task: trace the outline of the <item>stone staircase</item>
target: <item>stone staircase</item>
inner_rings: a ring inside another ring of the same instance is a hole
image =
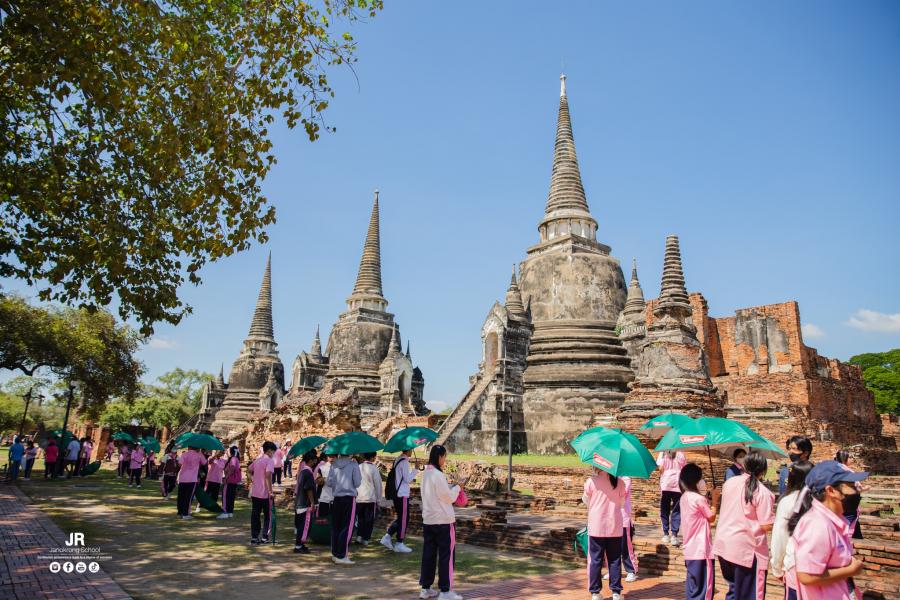
[[[485,392],[491,381],[490,377],[484,376],[471,386],[467,393],[450,414],[438,429],[438,437],[434,443],[444,445],[468,413],[477,403],[483,393]]]

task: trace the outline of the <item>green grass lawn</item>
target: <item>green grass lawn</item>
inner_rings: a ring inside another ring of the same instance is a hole
[[[383,581],[396,581],[414,591],[421,558],[421,539],[410,537],[408,542],[415,550],[409,555],[388,552],[376,542],[383,532],[376,529],[374,543],[367,547],[351,545],[351,556],[358,564],[341,568],[342,579],[333,579],[336,568],[328,559],[329,551],[326,546],[313,546],[314,555],[305,558],[293,554],[293,515],[287,510],[278,510],[277,546],[249,547],[249,502],[239,498],[233,519],[217,521],[211,513],[199,513],[192,522],[176,519],[175,501],[161,499],[158,481],[146,481],[141,489],[131,488],[108,467],[89,477],[46,481],[41,476],[17,485],[66,532],[83,531],[90,545],[97,545],[116,558],[102,565],[132,596],[147,600],[175,597],[243,600],[247,596],[295,597],[298,582],[323,581],[314,591],[301,592],[304,598],[364,598],[384,593]],[[463,545],[457,555],[456,570],[462,586],[522,576],[548,574],[572,569],[572,565],[561,561],[533,560],[526,556]],[[255,575],[271,571],[271,576],[257,579]]]

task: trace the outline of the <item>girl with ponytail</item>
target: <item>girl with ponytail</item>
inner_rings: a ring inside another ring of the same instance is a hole
[[[728,598],[735,600],[762,600],[765,596],[765,584],[769,555],[766,535],[772,528],[774,521],[774,495],[762,482],[767,470],[767,461],[760,453],[751,450],[744,462],[745,472],[726,481],[723,486],[719,519],[712,551],[718,558],[722,574],[729,586]]]

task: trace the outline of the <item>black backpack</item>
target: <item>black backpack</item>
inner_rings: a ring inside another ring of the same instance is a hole
[[[397,484],[396,475],[398,465],[406,459],[406,457],[399,457],[394,463],[388,475],[385,487],[385,498],[389,500],[393,500],[397,497],[397,493],[399,490],[399,485]]]

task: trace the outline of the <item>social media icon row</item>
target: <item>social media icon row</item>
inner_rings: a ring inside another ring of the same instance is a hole
[[[99,572],[99,564],[95,562],[86,563],[81,561],[75,562],[70,561],[60,562],[55,561],[50,563],[49,568],[52,573],[58,573],[61,571],[67,574],[74,572],[82,574],[88,571],[95,573]]]

